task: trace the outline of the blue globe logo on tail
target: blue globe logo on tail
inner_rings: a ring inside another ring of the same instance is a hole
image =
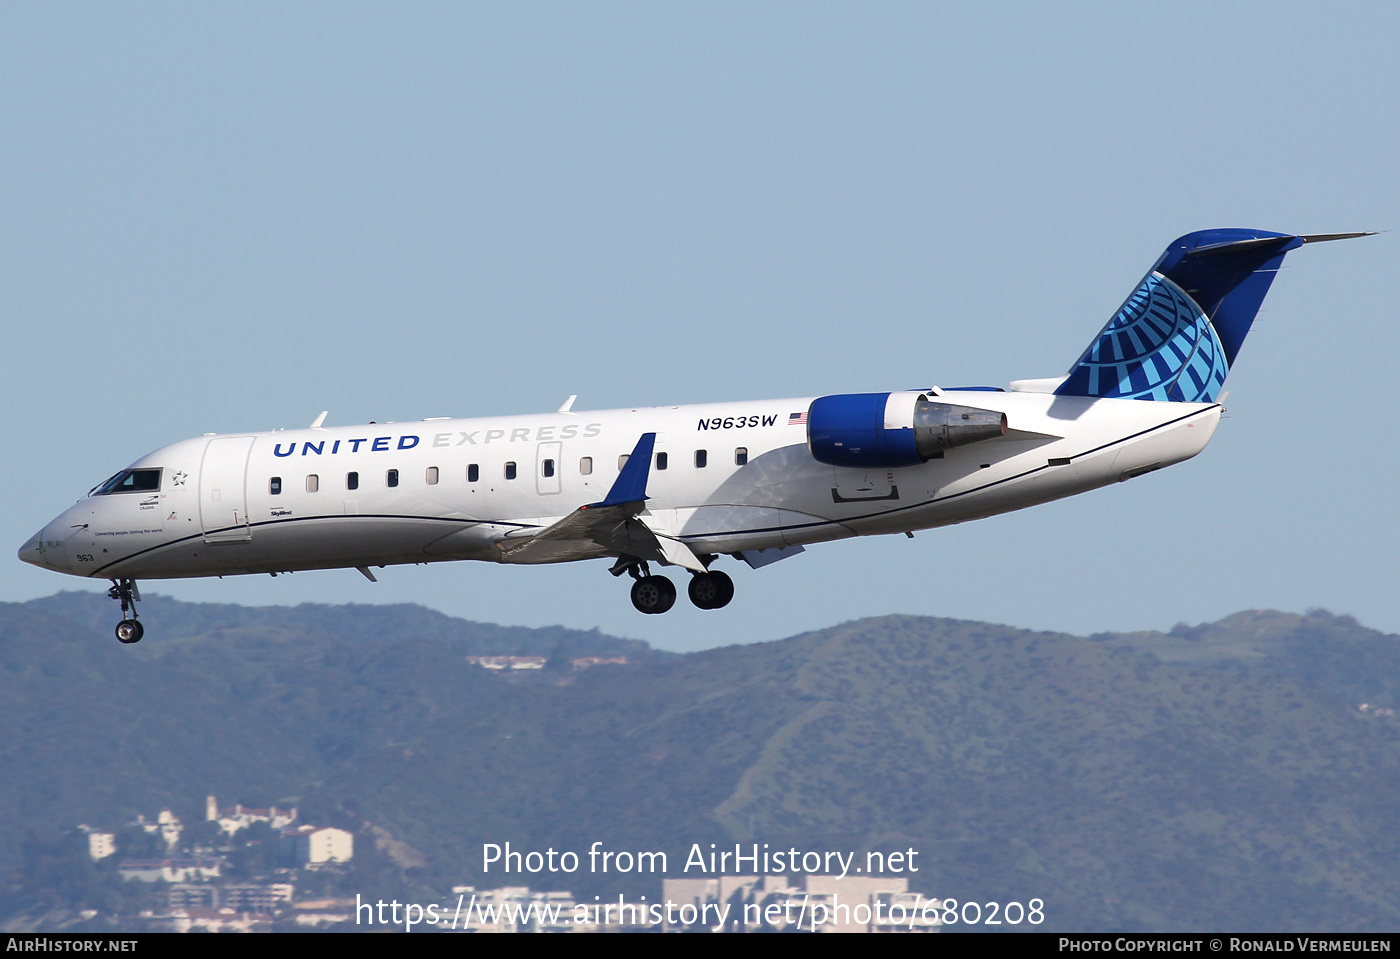
[[[1215,402],[1230,370],[1223,347],[1210,322],[1198,304],[1183,289],[1162,274],[1152,272],[1141,282],[1075,366],[1061,392],[1103,397],[1182,402]]]

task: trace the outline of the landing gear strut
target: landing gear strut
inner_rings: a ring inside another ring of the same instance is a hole
[[[136,605],[140,598],[139,590],[133,579],[112,580],[113,585],[108,592],[108,598],[120,601],[123,618],[115,629],[116,637],[124,644],[133,644],[140,641],[144,633],[143,627],[137,618]]]

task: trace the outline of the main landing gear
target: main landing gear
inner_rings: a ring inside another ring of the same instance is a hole
[[[113,585],[108,592],[108,598],[120,601],[123,618],[115,630],[116,637],[124,644],[133,644],[140,641],[144,633],[143,627],[137,618],[136,605],[140,598],[139,591],[133,579],[112,580]]]
[[[672,609],[677,597],[676,586],[665,576],[651,575],[645,561],[619,561],[613,570],[614,575],[630,574],[634,580],[630,596],[635,609],[645,614],[660,614]],[[731,578],[722,572],[693,573],[687,592],[692,603],[699,609],[719,609],[731,602],[735,591]]]
[[[648,575],[637,577],[631,589],[631,600],[637,610],[646,614],[658,614],[666,612],[674,605],[677,595],[676,588],[667,577]]]
[[[709,610],[723,608],[733,599],[735,588],[732,579],[726,574],[720,571],[712,571],[702,574],[693,574],[688,590],[689,599],[697,608]]]

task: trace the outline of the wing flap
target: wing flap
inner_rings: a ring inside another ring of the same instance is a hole
[[[679,566],[695,572],[705,572],[706,567],[682,541],[655,531],[639,515],[644,504],[638,501],[614,506],[584,506],[536,534],[509,538],[496,543],[497,548],[514,561],[523,562],[579,553],[595,552],[601,555],[626,555],[645,560]]]
[[[547,561],[563,556],[574,558],[587,553],[635,556],[639,559],[679,566],[697,572],[705,572],[706,567],[686,545],[677,539],[656,532],[639,516],[645,510],[646,490],[656,433],[643,433],[606,497],[600,502],[583,506],[535,534],[506,538],[495,545],[515,562]]]

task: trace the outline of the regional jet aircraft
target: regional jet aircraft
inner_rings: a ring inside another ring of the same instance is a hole
[[[733,581],[714,564],[725,555],[755,568],[796,555],[812,544],[861,535],[907,533],[1001,513],[1127,480],[1188,459],[1203,450],[1219,423],[1226,377],[1285,254],[1308,243],[1369,234],[1293,235],[1225,228],[1193,233],[1174,241],[1065,376],[994,387],[921,389],[677,407],[575,412],[570,400],[551,414],[327,428],[324,412],[305,430],[203,436],[164,447],[122,469],[48,524],[19,550],[21,560],[50,570],[113,582],[108,594],[122,606],[117,636],[124,644],[140,641],[137,580],[348,568],[374,580],[373,567],[455,560],[532,564],[607,558],[613,576],[630,575],[633,606],[645,614],[665,613],[678,590],[653,564],[689,573],[689,600],[702,610],[724,607],[734,595]]]

